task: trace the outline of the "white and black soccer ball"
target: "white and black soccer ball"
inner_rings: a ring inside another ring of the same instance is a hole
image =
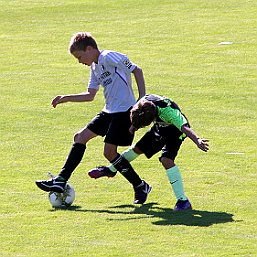
[[[70,206],[71,206],[75,199],[75,191],[73,187],[69,184],[67,183],[66,185],[63,193],[59,193],[51,191],[48,196],[49,196],[49,200],[53,208],[66,208]]]

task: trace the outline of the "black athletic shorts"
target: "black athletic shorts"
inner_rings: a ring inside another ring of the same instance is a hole
[[[155,154],[162,150],[162,154],[161,157],[166,157],[171,159],[174,161],[177,155],[179,149],[185,137],[181,131],[179,129],[172,125],[164,127],[160,127],[156,123],[150,130],[146,132],[144,136],[136,143],[136,145],[145,155],[148,159],[150,158]]]
[[[103,137],[105,136],[104,142],[119,146],[128,146],[132,144],[133,138],[135,136],[129,133],[129,129],[131,125],[130,116],[130,108],[129,110],[125,112],[111,113],[101,112],[92,120],[88,123],[87,128],[98,135],[102,136]]]

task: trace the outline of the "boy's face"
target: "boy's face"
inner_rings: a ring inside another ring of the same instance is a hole
[[[80,51],[75,51],[71,54],[77,59],[78,59],[79,63],[89,66],[93,63],[95,58],[93,48],[89,46],[88,46],[85,51],[79,50]]]

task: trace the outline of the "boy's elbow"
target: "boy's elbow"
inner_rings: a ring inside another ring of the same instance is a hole
[[[133,72],[134,74],[138,73],[136,74],[142,74],[143,73],[142,69],[138,66],[137,65]]]
[[[95,97],[97,91],[94,89],[89,89],[87,93],[86,94],[86,101],[93,101]]]
[[[182,132],[188,135],[188,132],[191,130],[187,122],[185,125],[184,123],[181,127],[181,132]]]
[[[93,95],[88,95],[86,101],[90,101],[90,102],[94,100],[95,96]]]
[[[181,132],[185,133],[185,125],[184,123],[181,127]]]

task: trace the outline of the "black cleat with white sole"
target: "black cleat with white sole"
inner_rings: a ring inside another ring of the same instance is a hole
[[[143,204],[147,199],[148,195],[150,192],[152,187],[144,181],[142,181],[143,184],[137,187],[134,187],[135,194],[134,203],[135,204]]]
[[[35,182],[38,187],[42,190],[47,192],[54,191],[52,192],[63,193],[64,191],[64,189],[67,182],[62,180],[60,180],[57,178],[51,178],[53,179],[45,180],[38,180]]]

